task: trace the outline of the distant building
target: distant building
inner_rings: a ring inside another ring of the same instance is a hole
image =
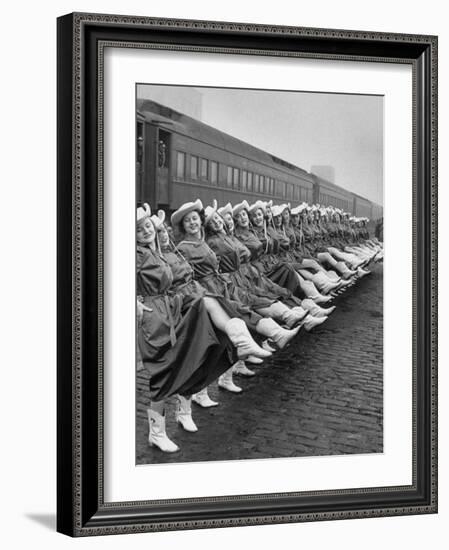
[[[193,88],[189,88],[187,93],[180,94],[178,86],[138,85],[137,90],[137,99],[146,99],[155,101],[181,113],[201,121],[202,119],[202,96],[201,92]]]
[[[320,177],[332,183],[335,183],[335,170],[333,166],[327,165],[312,165],[310,169],[310,172],[315,174]]]

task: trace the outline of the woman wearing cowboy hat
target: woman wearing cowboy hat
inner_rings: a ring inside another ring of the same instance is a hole
[[[290,226],[290,204],[284,204],[279,206],[273,206],[272,210],[273,218],[273,235],[282,243],[280,256],[291,264],[298,273],[307,281],[315,286],[319,292],[325,295],[340,286],[340,280],[337,281],[330,279],[324,271],[319,271],[315,273],[313,267],[311,273],[308,266],[304,265],[302,255],[295,250],[296,242],[296,237],[294,232]]]
[[[165,430],[165,399],[177,394],[178,402],[176,419],[186,431],[195,432],[197,428],[191,416],[191,395],[205,387],[229,368],[230,363],[226,350],[226,341],[222,334],[216,331],[211,322],[204,297],[200,294],[184,292],[173,283],[175,276],[171,267],[161,254],[157,241],[154,219],[148,204],[137,209],[137,223],[136,227],[137,247],[136,255],[137,261],[136,281],[138,298],[138,346],[144,366],[149,369],[151,406],[148,410],[149,428],[149,443],[158,447],[165,452],[174,452],[179,449],[168,437]],[[245,358],[249,354],[271,355],[255,344],[250,337],[246,338],[239,319],[237,325],[225,316],[223,329]],[[240,334],[232,338],[237,329]]]
[[[234,218],[232,205],[229,203],[217,211],[222,218],[227,229],[228,236],[239,252],[241,263],[241,269],[253,289],[254,289],[263,296],[267,296],[271,298],[275,301],[279,301],[291,308],[296,310],[301,316],[305,316],[307,312],[301,306],[301,300],[293,295],[288,289],[276,284],[276,283],[266,276],[263,266],[258,260],[263,253],[264,247],[262,243],[255,234],[254,231],[244,228],[240,224],[237,228]],[[242,209],[242,217],[248,222],[248,213]]]
[[[219,302],[215,297],[208,295],[206,290],[193,278],[193,269],[183,256],[176,248],[170,240],[164,221],[165,213],[160,210],[157,216],[151,216],[156,229],[162,254],[169,264],[172,270],[174,279],[173,286],[179,292],[185,295],[202,297],[212,321],[215,326],[227,335],[231,344],[237,347],[237,355],[231,353],[233,362],[246,360],[259,363],[263,360],[257,358],[256,355],[266,357],[271,355],[260,348],[252,339],[243,321],[237,318],[231,319],[221,306]],[[193,397],[194,401],[204,406],[214,406],[218,404],[210,399],[207,394],[207,387]],[[255,352],[252,357],[250,351]]]
[[[236,300],[241,302],[261,314],[281,321],[291,328],[301,320],[301,316],[282,303],[266,295],[251,283],[248,277],[248,263],[251,253],[244,245],[237,240],[233,240],[228,233],[223,219],[217,211],[216,202],[214,207],[206,207],[205,212],[205,222],[206,242],[215,253],[219,261],[219,270],[226,278],[229,283],[230,295]]]
[[[301,306],[302,311],[307,310],[313,317],[325,317],[330,311],[322,308],[312,300],[299,298],[302,294],[299,279],[292,267],[284,263],[279,263],[274,253],[275,247],[278,248],[276,243],[268,236],[265,230],[265,212],[269,210],[273,202],[267,203],[259,200],[251,206],[244,203],[235,206],[230,212],[226,212],[225,219],[234,226],[235,221],[234,235],[249,249],[251,256],[250,262],[260,275],[256,283],[266,291],[291,307]],[[314,328],[305,323],[306,330]],[[252,220],[251,224],[249,214]]]
[[[295,269],[293,265],[285,258],[285,253],[289,248],[289,240],[283,235],[279,235],[273,225],[273,211],[277,213],[276,208],[269,204],[267,205],[261,201],[258,201],[248,208],[249,216],[248,220],[242,219],[242,216],[236,218],[236,225],[243,230],[249,230],[249,224],[251,221],[251,228],[257,237],[264,245],[265,252],[260,259],[267,276],[279,285],[288,288],[294,295],[304,299],[311,299],[317,303],[324,303],[329,302],[332,298],[321,295],[311,281],[306,281]]]
[[[265,265],[261,260],[264,256],[266,248],[256,235],[255,231],[250,228],[247,211],[243,209],[238,212],[236,219],[233,218],[233,207],[229,204],[217,210],[222,217],[227,227],[229,236],[239,249],[245,250],[245,254],[250,254],[248,263],[243,263],[241,267],[245,268],[245,275],[249,281],[253,290],[257,289],[263,296],[268,296],[275,300],[283,303],[300,314],[303,318],[302,325],[308,331],[321,322],[314,319],[327,316],[335,308],[327,309],[322,308],[309,299],[302,300],[296,296],[287,288],[279,285],[267,276],[265,272]],[[265,203],[259,201],[261,208],[265,208]]]
[[[300,223],[300,214],[306,207],[308,203],[304,203],[295,209],[290,210],[285,210],[282,214],[284,230],[288,233],[289,229],[293,234],[294,238],[293,243],[293,250],[295,255],[300,263],[302,269],[306,269],[310,271],[314,274],[312,280],[318,288],[324,292],[326,288],[337,290],[345,289],[351,282],[338,276],[336,272],[332,270],[326,270],[316,259],[311,256],[310,252],[303,247],[304,235]],[[325,238],[330,240],[330,244],[334,242],[338,235],[338,228],[333,223],[332,225],[328,222],[324,224],[327,233]],[[333,211],[333,210],[332,206],[325,209],[328,219]]]
[[[290,227],[293,231],[295,236],[295,249],[301,259],[302,266],[315,272],[323,272],[328,279],[334,282],[339,282],[341,287],[349,284],[349,281],[343,280],[334,270],[326,270],[316,259],[312,257],[311,253],[307,245],[306,240],[310,240],[310,234],[307,228],[307,210],[309,206],[307,203],[303,202],[303,203],[290,211]]]
[[[312,257],[317,259],[323,266],[329,266],[340,274],[344,278],[353,282],[353,276],[356,275],[356,271],[349,268],[347,264],[343,261],[336,260],[323,244],[322,235],[322,230],[320,222],[320,205],[312,205],[307,210],[304,228],[306,245],[308,251]]]
[[[277,285],[272,281],[255,265],[249,261],[254,256],[250,249],[234,235],[234,224],[231,205],[229,204],[215,212],[211,208],[209,219],[206,219],[206,231],[209,235],[208,243],[220,259],[222,270],[227,273],[236,287],[244,289],[244,299],[254,299],[253,296],[261,297],[265,300],[269,299],[273,302],[269,309],[265,309],[265,313],[283,322],[290,327],[300,323],[307,331],[324,322],[323,315],[319,315],[320,319],[314,318],[307,309],[301,308],[301,300],[295,297],[286,289]],[[250,239],[252,243],[256,242],[256,247],[260,252],[263,246],[253,233]]]
[[[284,348],[297,331],[286,330],[281,327],[272,319],[268,317],[263,317],[240,302],[232,299],[228,282],[219,271],[219,261],[216,255],[204,240],[204,211],[201,200],[183,205],[171,215],[172,225],[177,227],[184,238],[178,245],[178,249],[192,266],[194,271],[194,278],[213,296],[217,298],[225,311],[230,315],[242,318],[253,331],[270,339],[280,348]]]
[[[257,258],[253,255],[251,262],[272,281],[278,285],[289,290],[295,296],[299,298],[303,296],[299,278],[297,274],[293,268],[287,264],[279,262],[276,254],[279,248],[279,243],[269,236],[265,219],[265,214],[270,210],[270,205],[259,200],[251,206],[245,201],[233,207],[233,216],[235,224],[235,236],[240,240],[249,248],[255,243],[254,236],[257,241],[262,243],[262,250],[257,254]]]

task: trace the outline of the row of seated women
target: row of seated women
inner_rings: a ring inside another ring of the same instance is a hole
[[[243,390],[233,382],[233,374],[252,376],[256,373],[246,365],[258,364],[289,344],[302,328],[308,331],[325,322],[336,307],[329,305],[333,298],[369,272],[364,269],[369,262],[382,258],[382,243],[369,239],[365,225],[366,220],[353,219],[337,209],[302,204],[295,208],[258,201],[251,206],[245,201],[234,206],[228,204],[220,208],[215,204],[204,209],[200,199],[183,205],[171,215],[171,227],[166,224],[164,211],[159,210],[155,216],[147,203],[137,209],[137,284],[138,348],[139,362],[149,370],[149,388],[151,405],[148,411],[150,443],[165,452],[175,452],[179,448],[167,435],[165,427],[165,400],[175,394],[177,399],[176,421],[188,432],[198,431],[192,416],[192,401],[205,408],[219,405],[208,396],[207,386],[218,379],[218,387],[236,393]]]

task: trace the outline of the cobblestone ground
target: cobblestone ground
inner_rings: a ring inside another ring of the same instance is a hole
[[[167,433],[182,449],[177,453],[167,454],[147,444],[148,428],[146,410],[149,405],[147,392],[148,376],[145,369],[137,374],[137,437],[136,464],[308,456],[383,452],[383,277],[382,264],[371,266],[372,272],[334,301],[337,308],[326,323],[309,333],[302,331],[286,350],[277,353],[260,367],[256,367],[257,375],[251,378],[233,377],[244,390],[238,395],[217,388],[216,382],[209,390],[211,397],[220,403],[218,407],[205,409],[193,404],[193,417],[200,431],[193,434],[185,432],[174,420],[174,398],[169,399],[167,414]]]

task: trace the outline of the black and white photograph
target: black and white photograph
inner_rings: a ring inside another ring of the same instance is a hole
[[[374,454],[384,452],[383,312],[384,98],[380,95],[167,85],[140,83],[136,85],[136,450],[136,465],[174,463]]]

